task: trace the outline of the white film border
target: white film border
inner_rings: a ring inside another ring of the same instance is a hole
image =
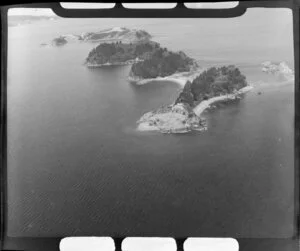
[[[104,251],[115,251],[115,244],[113,238],[109,237],[67,237],[62,239],[60,243],[60,251],[95,251],[99,250]],[[122,250],[125,251],[176,251],[177,247],[175,239],[170,237],[166,238],[150,237],[126,237],[122,242]],[[184,251],[239,251],[239,245],[236,239],[232,238],[188,238],[184,243]]]

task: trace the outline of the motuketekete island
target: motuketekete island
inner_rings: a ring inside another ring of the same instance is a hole
[[[172,81],[180,85],[183,89],[173,104],[161,107],[156,110],[145,113],[137,122],[139,131],[158,131],[164,133],[185,133],[191,131],[201,131],[206,129],[206,122],[201,116],[202,112],[211,106],[211,104],[224,101],[240,99],[243,94],[252,88],[247,82],[245,77],[238,68],[232,65],[217,68],[213,67],[205,70],[199,66],[196,60],[188,56],[182,51],[176,52],[171,51],[163,47],[158,43],[148,40],[131,43],[124,43],[120,41],[112,43],[102,43],[90,51],[85,62],[86,66],[92,68],[120,65],[132,65],[128,78],[129,82],[139,85],[165,80]]]
[[[69,34],[61,35],[54,39],[49,43],[43,43],[43,45],[61,46],[71,42],[91,42],[95,43],[97,42],[102,43],[104,42],[109,43],[118,42],[131,43],[135,43],[141,41],[146,41],[150,39],[151,35],[147,32],[143,30],[137,29],[131,29],[124,27],[116,27],[93,32],[87,32],[80,34]]]

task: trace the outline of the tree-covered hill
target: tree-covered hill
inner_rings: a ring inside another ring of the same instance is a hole
[[[164,48],[159,47],[151,54],[152,55],[142,62],[135,63],[132,67],[130,75],[133,77],[136,77],[145,79],[150,78],[163,77],[171,75],[178,72],[190,71],[191,67],[195,65],[194,60],[186,55],[185,53],[181,52],[173,52],[168,50]]]
[[[230,94],[235,92],[247,85],[246,77],[242,74],[238,68],[233,65],[230,65],[217,68],[216,67],[212,67],[207,70],[203,72],[191,82],[187,83],[177,99],[175,103],[186,103],[193,107],[194,102],[198,102],[207,99],[217,96],[221,95]]]
[[[123,63],[127,61],[138,59],[143,60],[149,57],[151,53],[153,53],[158,47],[159,49],[159,44],[154,42],[148,41],[133,43],[128,43],[130,44],[120,42],[112,43],[102,43],[100,44],[90,52],[85,62],[92,65],[99,65],[108,63],[113,64]]]

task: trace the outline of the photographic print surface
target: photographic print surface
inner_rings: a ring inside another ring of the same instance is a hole
[[[8,214],[8,236],[39,237],[83,235],[116,236],[216,236],[266,238],[292,237],[294,226],[294,78],[292,12],[288,9],[253,8],[240,17],[209,19],[196,18],[168,19],[101,18],[95,19],[61,18],[46,10],[36,10],[26,15],[17,9],[11,9],[8,18]]]

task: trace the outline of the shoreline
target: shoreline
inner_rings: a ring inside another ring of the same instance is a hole
[[[128,60],[124,62],[109,63],[109,62],[102,64],[92,64],[87,62],[83,63],[89,68],[97,68],[113,66],[118,66],[131,65],[135,63],[143,61],[144,60],[138,60],[134,59],[132,60]]]
[[[203,127],[199,126],[198,128],[194,126],[189,126],[185,125],[185,126],[176,127],[169,129],[163,129],[161,126],[149,124],[148,119],[154,114],[151,112],[147,112],[149,113],[146,113],[137,121],[138,125],[136,129],[141,132],[149,132],[174,133],[186,133],[192,131],[202,131],[207,129],[206,125]],[[250,91],[254,88],[250,85],[246,85],[248,86],[242,88],[236,92],[231,94],[224,95],[211,98],[207,100],[201,102],[193,108],[193,111],[198,118],[201,119],[201,114],[208,108],[213,104],[217,102],[229,100],[232,100],[236,98],[240,95]]]
[[[180,86],[182,89],[188,81],[192,81],[203,72],[207,68],[196,67],[198,68],[195,68],[190,71],[182,72],[178,72],[168,76],[162,77],[151,78],[145,79],[146,78],[135,77],[129,76],[128,79],[129,82],[132,82],[137,85],[143,85],[147,84],[151,82],[155,82],[164,81],[173,82]]]
[[[194,113],[199,117],[200,117],[203,112],[213,104],[221,101],[232,100],[236,98],[239,95],[243,94],[252,90],[253,88],[253,86],[251,85],[247,85],[239,90],[235,93],[219,96],[208,99],[201,102],[193,108]]]

